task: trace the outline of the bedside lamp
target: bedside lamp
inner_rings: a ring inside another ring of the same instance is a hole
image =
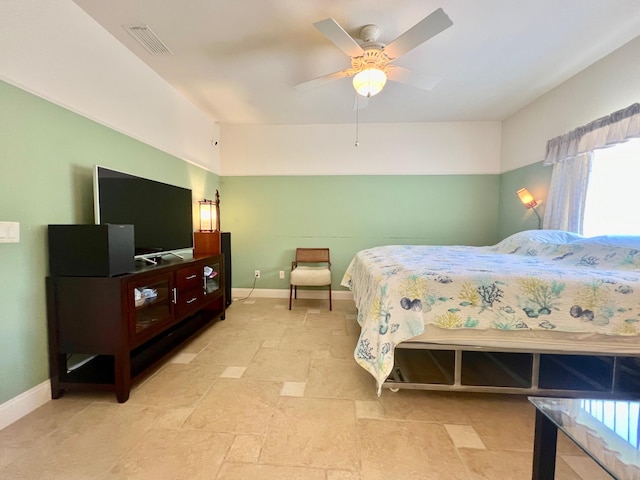
[[[526,188],[521,188],[516,192],[518,196],[524,205],[528,209],[532,209],[537,217],[538,219],[538,229],[542,229],[542,220],[540,216],[535,208],[537,206],[537,202],[531,194]]]
[[[215,195],[215,200],[209,200],[205,199],[198,202],[199,206],[199,220],[200,226],[199,231],[194,233],[194,254],[221,254],[220,239],[220,197],[217,189]]]

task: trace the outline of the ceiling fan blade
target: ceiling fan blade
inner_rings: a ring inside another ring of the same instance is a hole
[[[342,70],[306,81],[296,85],[294,88],[301,91],[307,91],[312,89],[323,85],[333,80],[344,78],[350,76],[349,72],[346,70]]]
[[[390,59],[395,59],[420,45],[454,24],[442,8],[439,8],[412,27],[385,47],[384,52]]]
[[[329,18],[324,20],[313,23],[314,27],[322,33],[341,50],[350,57],[355,57],[363,55],[364,52],[358,43],[332,18]]]
[[[440,76],[425,74],[418,72],[396,65],[392,65],[388,73],[388,79],[397,82],[412,86],[416,88],[422,89],[427,91],[433,89],[442,79]]]
[[[356,93],[354,101],[353,110],[353,111],[360,110],[367,108],[369,101],[370,97],[366,97],[358,94]]]

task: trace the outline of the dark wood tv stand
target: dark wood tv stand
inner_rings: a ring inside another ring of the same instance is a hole
[[[67,388],[81,387],[114,391],[119,403],[126,402],[133,382],[159,363],[170,351],[211,321],[225,318],[225,281],[222,255],[196,255],[189,259],[167,258],[155,266],[139,264],[134,273],[108,277],[47,276],[47,305],[50,371],[52,398],[59,398]],[[80,359],[75,365],[70,362],[74,357]]]

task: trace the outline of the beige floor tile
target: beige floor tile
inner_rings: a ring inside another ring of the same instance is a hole
[[[241,378],[245,371],[246,371],[246,367],[233,366],[229,366],[224,369],[224,370],[220,376],[222,378]]]
[[[264,440],[264,436],[258,435],[240,435],[236,435],[224,461],[230,462],[257,463]]]
[[[306,381],[309,369],[311,358],[311,352],[300,350],[260,349],[249,364],[243,378],[275,381]]]
[[[359,466],[359,452],[356,427],[354,403],[348,400],[281,397],[273,416],[260,459],[260,463],[286,465],[296,465],[338,469],[357,470]]]
[[[444,426],[456,448],[486,449],[486,447],[472,426],[468,425],[446,424]]]
[[[401,390],[397,392],[392,392],[384,388],[379,400],[385,411],[385,418],[390,419],[447,423],[454,424],[458,423],[469,424],[467,407],[460,393],[451,393],[415,390]]]
[[[180,347],[179,351],[185,353],[197,354],[205,348],[211,340],[211,334],[215,331],[224,330],[224,322],[218,322],[210,327],[202,330],[197,334],[190,338]]]
[[[528,421],[524,422],[519,416],[513,417],[504,415],[499,418],[494,417],[481,422],[473,421],[472,425],[488,449],[495,450],[514,450],[532,452],[534,433],[534,427]],[[505,417],[510,420],[505,422]]]
[[[329,311],[329,307],[328,292],[327,293],[327,300],[321,299],[299,298],[292,298],[292,310],[297,311],[301,311],[305,313],[305,314],[309,311],[314,312]]]
[[[285,319],[276,319],[269,317],[258,319],[253,319],[242,327],[240,339],[247,341],[257,341],[261,343],[269,340],[276,341],[280,341],[284,335],[288,327],[301,327],[303,323],[303,316]]]
[[[341,398],[363,400],[376,399],[375,381],[373,377],[352,360],[347,360],[330,358],[328,359],[315,359],[311,361],[305,394],[308,397]]]
[[[153,376],[131,391],[129,402],[137,404],[160,406],[164,408],[180,408],[194,406],[204,395],[219,377],[223,370],[222,366],[209,366],[191,363],[186,365],[180,364],[167,364]]]
[[[272,415],[280,395],[281,384],[276,382],[270,382],[255,380],[249,380],[244,379],[221,379],[212,387],[193,412],[184,423],[183,428],[187,428],[220,432],[263,435],[267,432]]]
[[[208,480],[215,477],[233,440],[233,435],[191,430],[153,430],[142,437],[136,444],[110,471],[104,480],[199,480]]]
[[[237,339],[239,338],[226,336],[214,339],[193,359],[191,363],[203,364],[208,365],[244,366],[248,365],[260,347],[262,341],[245,338]]]
[[[464,393],[460,396],[460,400],[465,403],[465,409],[469,418],[474,421],[492,423],[502,418],[507,414],[511,418],[517,418],[521,424],[529,426],[533,429],[535,416],[535,407],[528,401],[526,396],[520,395],[483,394],[479,393]]]
[[[330,350],[332,334],[331,330],[327,329],[306,327],[288,327],[279,345],[279,349],[300,350],[305,350],[309,351],[316,350]]]
[[[305,392],[306,386],[306,382],[284,382],[280,394],[282,396],[288,396],[303,397]]]
[[[358,338],[357,336],[348,334],[343,336],[333,336],[331,339],[330,351],[332,357],[337,358],[356,361],[354,360],[354,353]]]
[[[384,419],[384,409],[380,403],[376,400],[359,401],[355,400],[356,412],[356,418],[361,419]]]
[[[290,466],[270,465],[261,465],[237,463],[224,463],[220,472],[216,480],[285,480],[325,480],[325,471],[321,469]]]
[[[361,478],[369,480],[421,480],[425,479],[432,480],[461,480],[466,478],[464,468],[450,439],[442,425],[418,422],[402,422],[371,420],[358,420],[362,459]]]
[[[468,394],[461,397],[463,402],[468,422],[453,422],[457,423],[468,423],[472,425],[488,449],[495,450],[505,450],[532,451],[534,430],[535,408],[525,397],[514,395],[480,394]],[[506,423],[505,418],[509,419]]]
[[[611,476],[606,473],[595,461],[583,454],[578,456],[570,455],[561,455],[556,459],[558,472],[560,468],[561,461],[565,462],[571,470],[580,480],[611,480]],[[560,478],[557,474],[556,478]]]
[[[78,415],[96,399],[108,401],[115,404],[115,396],[111,393],[92,394],[91,396],[76,394],[68,394],[55,401],[50,401],[12,424],[0,430],[0,452],[2,448],[15,447],[22,447],[26,448],[33,447],[46,436]]]
[[[460,456],[464,462],[470,474],[470,478],[474,480],[519,480],[531,478],[532,468],[532,454],[527,452],[505,451],[495,451],[464,449],[459,451]]]
[[[158,408],[129,404],[96,404],[91,405],[39,442],[37,447],[12,462],[0,472],[0,478],[25,480],[47,478],[47,479],[84,480],[91,478],[102,478],[122,456],[135,448],[139,441],[155,421],[159,414]]]
[[[583,451],[565,434],[559,430],[557,437],[557,451],[559,455],[578,456],[578,457],[584,455]]]
[[[158,417],[152,427],[155,429],[179,429],[185,421],[193,412],[195,407],[186,407],[182,408],[175,408],[161,409]]]
[[[4,446],[0,446],[0,478],[2,478],[2,470],[9,465],[14,462],[18,461],[19,458],[23,456],[29,456],[30,452],[28,446],[22,447]]]
[[[329,469],[326,473],[327,475],[326,480],[361,480],[359,472],[353,471],[337,470],[333,470]]]
[[[346,331],[346,319],[344,314],[340,312],[332,313],[327,313],[320,311],[313,313],[309,311],[305,318],[304,325],[305,327],[318,328],[324,328],[334,330]]]
[[[351,315],[347,315],[346,318],[347,322],[346,323],[347,331],[350,335],[354,335],[359,338],[361,332],[361,328],[357,321],[357,316],[358,315],[355,314]]]
[[[196,353],[179,352],[169,359],[168,362],[169,363],[187,364],[191,362],[197,355],[197,353]]]
[[[312,360],[319,359],[328,359],[332,358],[332,356],[330,350],[313,350],[315,351],[311,351],[311,358]]]

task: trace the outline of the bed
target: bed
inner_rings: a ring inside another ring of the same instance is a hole
[[[586,237],[562,231],[535,230],[517,233],[492,246],[446,246],[396,245],[377,247],[357,252],[340,283],[353,292],[361,331],[354,355],[357,362],[375,377],[379,396],[383,387],[498,392],[566,396],[637,397],[640,393],[640,237]]]

